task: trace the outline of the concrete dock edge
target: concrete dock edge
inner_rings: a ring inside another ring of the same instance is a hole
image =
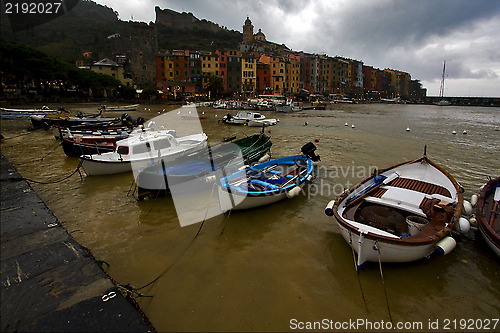
[[[59,331],[72,332],[155,332],[154,328],[135,302],[121,294],[118,287],[98,264],[90,251],[76,242],[9,161],[1,154],[1,193],[0,280],[1,285],[0,332],[30,331],[35,332]]]

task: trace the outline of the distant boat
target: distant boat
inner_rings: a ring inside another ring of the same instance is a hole
[[[100,109],[104,111],[136,111],[139,104],[132,104],[134,105],[115,106],[110,106],[102,105]]]
[[[31,116],[44,116],[48,114],[60,114],[61,112],[65,112],[64,108],[60,107],[56,110],[50,108],[46,106],[41,106],[43,107],[32,109],[20,109],[0,108],[0,117],[4,119],[25,119]]]
[[[478,200],[476,208],[476,216],[480,232],[485,240],[494,252],[500,257],[500,188],[500,177],[491,180],[483,187]]]
[[[67,127],[71,128],[76,127],[90,127],[88,126],[97,127],[115,126],[130,125],[134,125],[137,123],[126,112],[119,118],[108,118],[100,117],[101,113],[94,115],[80,115],[74,116],[58,114],[51,114],[34,116],[30,116],[30,120],[34,128],[43,128],[47,129],[53,126],[56,127]]]
[[[440,88],[440,92],[439,97],[442,99],[438,101],[435,104],[439,106],[447,106],[451,105],[451,102],[445,99],[444,100],[445,82],[445,73],[446,61],[444,61],[442,76],[441,84]]]
[[[399,103],[400,99],[399,97],[395,98],[390,98],[392,99],[382,98],[380,100],[381,102],[390,103]]]
[[[277,104],[275,107],[275,111],[278,112],[283,112],[287,113],[300,111],[303,109],[295,104],[292,99],[287,99],[285,103],[281,104]]]
[[[456,246],[455,240],[449,236],[454,226],[458,224],[463,204],[462,190],[454,178],[439,166],[432,162],[425,155],[418,159],[398,164],[382,170],[360,182],[344,193],[336,200],[332,200],[325,209],[326,215],[335,217],[343,237],[357,254],[357,266],[361,267],[367,262],[410,262],[424,258],[436,251],[446,254]]]

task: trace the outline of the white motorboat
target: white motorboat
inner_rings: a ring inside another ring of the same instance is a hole
[[[222,118],[222,121],[227,124],[232,124],[243,125],[247,124],[249,126],[258,126],[267,125],[265,126],[275,125],[278,121],[275,119],[268,119],[263,115],[257,112],[245,111],[240,111],[234,116],[228,114]]]
[[[291,112],[295,112],[302,111],[302,108],[298,106],[294,103],[292,99],[287,99],[285,103],[279,104],[276,105],[275,110],[277,112],[284,112],[288,113]]]
[[[275,109],[275,104],[273,101],[269,100],[263,100],[259,102],[256,105],[259,110],[264,111],[271,111]]]
[[[204,133],[195,134],[177,138],[172,135],[172,130],[148,131],[136,130],[127,138],[116,142],[116,148],[113,152],[109,152],[101,154],[83,155],[79,157],[86,175],[99,175],[114,174],[132,171],[132,168],[138,170],[161,161],[171,161],[177,158],[206,147],[207,135]]]
[[[452,250],[456,244],[455,240],[449,236],[453,228],[459,221],[463,203],[462,190],[450,174],[428,159],[425,155],[421,158],[389,167],[365,179],[344,193],[336,200],[329,203],[324,212],[329,216],[335,216],[342,235],[357,254],[357,264],[359,268],[367,262],[409,262],[424,258],[436,251],[445,254]]]

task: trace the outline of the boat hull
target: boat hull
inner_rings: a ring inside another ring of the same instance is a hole
[[[85,156],[80,156],[81,165],[87,175],[104,175],[124,173],[132,171],[131,161],[100,161],[92,159],[90,157],[83,155]]]
[[[311,159],[304,155],[296,155],[268,161],[237,172],[221,179],[219,186],[219,198],[221,198],[221,208],[223,211],[232,210],[245,210],[267,205],[280,201],[286,198],[293,198],[301,192],[304,185],[312,180],[313,176],[313,163]],[[258,176],[252,176],[253,172],[257,172]],[[275,178],[276,182],[272,183]]]
[[[495,204],[494,197],[496,189],[500,187],[500,177],[490,180],[483,188],[480,194],[476,208],[476,217],[481,235],[489,246],[498,257],[500,257],[500,220],[499,203]]]
[[[440,241],[449,235],[454,225],[459,219],[462,208],[462,191],[456,181],[445,171],[425,157],[412,161],[404,162],[380,171],[377,175],[366,178],[352,188],[335,201],[330,212],[326,211],[327,215],[334,216],[344,238],[357,254],[357,265],[362,266],[366,262],[410,262],[424,258],[433,253]],[[422,222],[415,228],[415,220]]]
[[[362,267],[367,262],[388,262],[399,263],[416,261],[426,257],[433,253],[437,246],[433,243],[420,245],[410,246],[399,245],[394,243],[389,243],[379,239],[369,239],[360,233],[351,230],[340,223],[337,222],[344,240],[353,248],[357,255],[357,263],[358,267]]]

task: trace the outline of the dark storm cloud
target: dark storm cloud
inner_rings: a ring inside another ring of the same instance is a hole
[[[452,79],[478,79],[490,80],[485,85],[494,83],[499,90],[500,60],[500,0],[421,0],[417,1],[403,0],[261,0],[254,1],[230,0],[207,1],[195,0],[96,0],[119,11],[123,18],[128,19],[132,8],[135,20],[154,21],[154,6],[171,9],[181,12],[190,12],[198,18],[210,20],[228,28],[240,31],[248,15],[257,31],[260,27],[269,41],[287,44],[291,49],[334,56],[338,55],[363,61],[367,65],[379,68],[393,68],[409,72],[413,78],[432,83],[440,80],[443,62],[447,60],[447,78]]]

